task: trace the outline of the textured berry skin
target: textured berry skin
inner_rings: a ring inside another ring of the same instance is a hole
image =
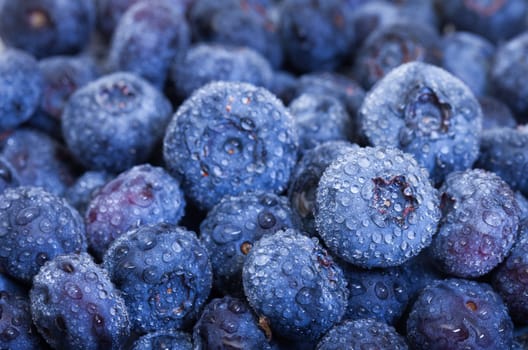
[[[65,142],[78,161],[88,168],[94,170],[106,170],[110,172],[119,172],[127,169],[134,165],[146,161],[163,135],[164,129],[170,119],[172,108],[169,102],[158,90],[141,78],[131,73],[120,72],[104,76],[76,91],[69,100],[65,108],[62,118],[62,131]]]
[[[289,64],[296,70],[300,72],[323,71],[329,71],[339,66],[349,52],[354,42],[354,35],[351,12],[346,9],[346,1],[340,0],[309,1],[305,0],[284,0],[281,5],[279,24],[279,31],[285,56]]]
[[[443,17],[444,21],[454,24],[458,30],[465,30],[479,34],[494,42],[498,42],[503,41],[525,30],[525,19],[528,12],[528,5],[524,0],[492,1],[471,1],[447,0],[438,2],[439,8],[439,12]]]
[[[30,304],[28,296],[1,289],[0,292],[0,349],[7,349],[17,350],[30,349],[41,349],[42,343],[41,338],[32,322],[30,311]]]
[[[103,171],[87,171],[76,180],[74,184],[67,189],[64,195],[70,204],[77,209],[80,214],[84,215],[91,200],[97,191],[108,182],[113,179],[112,175]]]
[[[195,233],[182,228],[163,223],[153,225],[145,225],[129,231],[115,240],[104,256],[103,265],[108,271],[111,279],[122,293],[129,313],[133,332],[141,333],[151,332],[161,329],[180,329],[191,326],[200,315],[200,311],[210,292],[212,284],[212,269],[206,249],[201,245]]]
[[[31,187],[22,186],[14,188],[6,189],[0,196],[0,267],[7,273],[18,280],[29,283],[33,277],[46,262],[61,254],[72,253],[79,253],[87,249],[85,234],[85,227],[79,213],[62,198],[51,194],[38,187]]]
[[[524,218],[528,218],[528,199],[519,192],[517,192],[519,191],[515,192],[515,196],[520,209],[520,213],[519,217],[521,222]]]
[[[262,193],[249,193],[238,196],[226,196],[210,210],[200,226],[200,239],[210,254],[214,275],[214,285],[221,293],[232,295],[241,295],[242,291],[242,268],[247,255],[255,242],[265,235],[272,234],[279,230],[295,227],[292,211],[286,198],[270,193]]]
[[[162,168],[145,164],[136,166],[122,173],[99,189],[90,202],[85,214],[86,232],[89,246],[97,257],[101,257],[113,240],[135,226],[165,222],[173,224],[177,224],[184,214],[185,200],[178,181],[172,177]]]
[[[456,279],[447,279],[434,284],[423,291],[412,307],[407,324],[407,338],[412,349],[422,350],[459,349],[510,349],[513,339],[513,325],[505,305],[498,294],[487,284],[468,280]]]
[[[74,182],[75,176],[70,155],[63,145],[44,133],[33,129],[19,128],[9,134],[3,142],[3,147],[0,154],[6,161],[10,163],[17,175],[20,185],[41,187],[51,193],[62,196],[68,187]]]
[[[526,175],[526,169],[528,165],[528,133],[526,129],[497,128],[495,129],[485,130],[482,134],[480,152],[476,167],[488,170],[495,173],[508,183],[512,189],[522,192],[525,196],[528,195],[528,178]]]
[[[211,0],[194,0],[189,12],[189,19],[194,38],[198,41],[210,42],[232,46],[248,47],[258,52],[267,59],[274,68],[278,68],[282,64],[283,54],[274,12],[270,0],[225,0],[221,1]]]
[[[13,0],[5,0],[0,3],[0,16],[2,20],[0,24],[0,36],[7,46],[13,46],[29,52],[39,58],[55,55],[78,53],[87,43],[95,24],[95,9],[94,2],[90,0],[80,0],[76,1],[64,0],[27,0],[23,1]]]
[[[34,324],[39,332],[54,349],[100,349],[117,350],[122,348],[129,334],[129,322],[128,315],[124,301],[119,292],[110,281],[106,271],[93,262],[92,258],[86,253],[59,256],[42,267],[33,280],[33,286],[30,292],[31,312]]]
[[[17,172],[14,168],[4,157],[0,155],[0,194],[6,189],[12,187],[16,187],[20,185],[20,181],[19,176]]]
[[[193,350],[193,344],[190,334],[174,330],[160,330],[142,336],[132,344],[131,350]]]
[[[167,128],[163,144],[164,159],[167,167],[174,176],[181,176],[185,193],[202,209],[210,209],[225,195],[236,195],[249,190],[259,190],[279,193],[285,189],[297,156],[298,138],[292,117],[280,101],[267,90],[246,83],[228,82],[213,82],[199,89],[181,105]]]
[[[326,141],[342,140],[345,141],[352,138],[351,126],[352,122],[345,108],[341,102],[333,97],[325,95],[317,95],[308,93],[301,95],[291,102],[288,108],[295,120],[299,136],[299,152],[303,153]]]
[[[340,320],[344,314],[349,294],[342,270],[319,244],[317,240],[305,236],[295,229],[288,229],[262,238],[256,242],[247,257],[243,269],[243,286],[248,301],[259,317],[265,317],[273,333],[294,340],[314,341]]]
[[[382,322],[376,321],[372,319],[359,319],[355,320],[348,320],[331,328],[317,344],[317,350],[367,349],[380,350],[388,349],[395,350],[407,350],[408,348],[404,338],[392,327]]]
[[[474,34],[466,32],[453,32],[443,37],[441,43],[442,59],[441,66],[448,71],[462,80],[472,91],[477,96],[483,96],[488,90],[488,83],[489,71],[491,67],[495,52],[495,46],[484,38]]]
[[[428,170],[434,182],[441,183],[447,174],[453,171],[470,168],[478,156],[482,117],[480,106],[470,89],[457,78],[440,68],[420,62],[412,62],[400,66],[389,73],[367,94],[360,111],[361,130],[372,146],[396,147],[415,156],[418,162]]]
[[[25,52],[13,49],[8,49],[4,51],[0,50],[0,89],[2,92],[2,97],[0,101],[0,131],[4,131],[15,128],[30,118],[37,108],[41,97],[43,86],[43,79],[36,60]]]
[[[203,43],[192,46],[181,61],[175,60],[172,67],[172,76],[177,94],[180,98],[185,99],[191,95],[195,90],[213,81],[236,81],[249,83],[267,88],[271,85],[271,81],[273,72],[271,67],[267,60],[257,52],[247,47],[240,47],[226,46],[218,44],[208,44]]]
[[[115,71],[130,71],[144,78],[157,87],[162,89],[168,74],[170,66],[173,60],[184,55],[190,43],[190,30],[181,8],[181,6],[173,5],[170,0],[156,0],[139,2],[130,7],[120,19],[113,35],[107,64]]]
[[[324,172],[319,182],[316,197],[315,216],[316,226],[320,236],[332,252],[347,262],[366,268],[396,266],[416,255],[431,242],[432,237],[436,230],[440,214],[437,192],[430,183],[427,171],[418,165],[412,156],[397,149],[374,147],[357,149],[331,163]]]
[[[519,237],[512,249],[510,254],[505,260],[493,273],[493,285],[495,289],[501,296],[508,307],[510,315],[515,322],[521,325],[528,325],[528,320],[526,316],[528,313],[528,296],[526,292],[528,289],[528,219],[524,219],[521,223],[519,230]]]
[[[509,106],[514,112],[518,121],[524,123],[528,122],[528,92],[524,86],[522,77],[528,75],[528,64],[525,59],[528,51],[528,33],[524,32],[502,45],[497,49],[493,65],[490,72],[490,79],[494,90],[494,94]]]
[[[220,299],[214,299],[206,305],[200,318],[193,328],[193,333],[194,349],[198,350],[217,349],[223,349],[227,347],[234,349],[257,349],[268,350],[272,349],[269,340],[266,335],[264,329],[260,328],[259,321],[250,308],[244,300],[227,296]]]
[[[400,318],[403,314],[409,302],[411,289],[407,277],[400,267],[394,267],[383,269],[374,269],[366,270],[358,268],[342,262],[341,266],[343,269],[348,285],[350,291],[347,308],[344,318],[353,320],[371,318],[387,324],[394,325]]]
[[[514,128],[517,126],[517,122],[511,110],[505,103],[498,99],[490,96],[484,96],[479,98],[479,101],[483,115],[483,124],[482,122],[483,131],[487,129],[499,128],[504,127]]]
[[[419,22],[408,20],[394,23],[380,28],[373,32],[365,41],[357,53],[354,65],[354,74],[356,78],[366,90],[370,90],[375,83],[380,80],[395,68],[407,62],[417,61],[435,64],[439,60],[435,55],[436,47],[440,41],[435,31],[429,26]]]
[[[325,169],[329,166],[331,162],[353,150],[358,146],[345,141],[329,141],[316,146],[315,148],[304,153],[302,157],[296,165],[293,171],[288,189],[288,196],[293,213],[301,224],[302,230],[312,236],[317,235],[313,210],[315,204],[317,187],[320,179]]]
[[[462,172],[455,172],[449,175],[439,191],[441,200],[442,218],[439,225],[438,232],[433,239],[430,249],[430,254],[444,272],[460,277],[474,277],[481,276],[490,271],[503,260],[510,250],[517,236],[520,211],[513,192],[506,183],[495,174],[479,169],[475,169]]]

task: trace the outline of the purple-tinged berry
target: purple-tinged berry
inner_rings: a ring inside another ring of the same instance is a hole
[[[100,188],[115,177],[114,176],[104,171],[87,171],[78,178],[77,179],[74,184],[67,189],[64,195],[70,204],[77,209],[80,214],[83,216],[90,202]]]
[[[130,349],[133,350],[193,350],[193,345],[191,335],[187,333],[180,331],[168,329],[163,329],[157,331],[145,334],[135,341]]]

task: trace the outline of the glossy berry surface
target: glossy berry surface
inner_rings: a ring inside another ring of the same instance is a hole
[[[228,82],[213,82],[199,89],[180,106],[166,130],[163,148],[165,164],[172,174],[182,178],[182,186],[186,194],[202,209],[210,209],[225,195],[235,195],[250,190],[259,190],[279,193],[285,189],[297,157],[298,138],[292,117],[281,102],[267,90],[246,83]]]
[[[116,350],[122,348],[129,334],[129,322],[127,310],[123,299],[120,293],[110,281],[108,273],[94,262],[87,253],[79,254],[62,255],[46,264],[35,277],[30,293],[31,311],[32,317],[38,331],[49,344],[55,349],[103,349]]]
[[[315,217],[316,227],[321,237],[330,250],[340,258],[352,264],[366,268],[396,266],[416,255],[431,242],[432,237],[436,230],[440,215],[437,193],[431,184],[426,170],[418,165],[411,155],[396,149],[367,147],[359,148],[332,162],[324,172],[319,182],[316,196]]]
[[[22,186],[6,189],[0,196],[0,232],[0,267],[11,276],[25,283],[30,283],[33,277],[46,262],[61,254],[86,252],[87,246],[85,235],[85,226],[79,213],[62,198],[51,194],[38,187],[31,187]]]
[[[145,225],[129,231],[115,240],[104,255],[103,265],[109,272],[110,278],[122,294],[129,313],[132,330],[141,333],[151,332],[162,329],[180,329],[190,326],[200,316],[200,311],[210,292],[212,284],[212,272],[208,254],[194,233],[183,228],[162,223],[154,225]]]
[[[135,341],[130,350],[158,350],[162,349],[179,350],[193,350],[193,345],[191,335],[181,331],[163,329],[155,332],[145,334]]]
[[[162,168],[146,164],[136,166],[120,174],[100,188],[90,202],[84,217],[86,225],[86,233],[90,249],[97,257],[101,257],[113,240],[133,227],[141,225],[163,222],[177,224],[184,214],[185,200],[178,181],[172,177]]]

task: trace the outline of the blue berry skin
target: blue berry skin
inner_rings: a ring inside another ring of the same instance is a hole
[[[88,206],[98,189],[99,189],[108,182],[113,179],[114,176],[104,171],[87,171],[78,178],[77,179],[74,184],[67,189],[64,196],[72,206],[76,208],[83,216]]]
[[[346,0],[319,0],[315,1],[303,0],[286,0],[281,3],[279,24],[279,31],[286,59],[293,69],[299,72],[324,71],[331,71],[339,66],[352,48],[355,38],[352,23],[352,12],[346,9]]]
[[[483,130],[505,127],[514,128],[517,126],[517,122],[511,110],[505,103],[498,99],[490,96],[483,96],[479,98],[479,101],[483,115],[483,122],[482,124]]]
[[[101,257],[113,240],[135,226],[165,222],[176,225],[184,214],[185,200],[178,181],[172,177],[162,168],[146,164],[135,166],[120,174],[100,188],[90,202],[85,213],[86,233],[90,248],[96,257]]]
[[[425,62],[435,64],[439,58],[435,56],[436,48],[440,40],[434,29],[422,23],[409,20],[396,22],[380,28],[373,32],[365,41],[358,51],[354,63],[354,75],[357,80],[366,90],[370,90],[376,82],[380,80],[395,68],[405,63],[413,61]]]
[[[401,270],[407,282],[407,292],[409,296],[409,301],[408,305],[414,302],[422,290],[429,285],[430,285],[441,279],[445,278],[444,274],[439,271],[430,257],[429,252],[429,248],[426,248],[416,256],[410,259],[401,265]]]
[[[519,215],[520,221],[521,221],[526,218],[528,218],[528,199],[519,192],[517,192],[519,191],[515,192],[515,197],[519,206],[520,210],[520,214]]]
[[[271,0],[225,0],[221,1],[211,0],[194,0],[189,10],[189,19],[195,41],[209,42],[231,46],[248,47],[258,52],[267,59],[274,68],[280,67],[283,61],[283,52],[280,40],[276,21],[274,8]]]
[[[301,225],[302,230],[312,236],[318,235],[315,224],[314,211],[317,187],[320,179],[325,169],[336,159],[354,150],[358,146],[345,141],[330,141],[323,143],[304,153],[302,157],[296,165],[293,171],[288,189],[288,197],[293,213]]]
[[[108,55],[108,67],[114,71],[127,71],[132,72],[142,77],[158,88],[162,89],[168,76],[170,66],[174,60],[178,60],[185,54],[190,42],[190,29],[180,7],[172,4],[170,0],[155,0],[157,1],[139,2],[130,7],[120,19],[114,33]]]
[[[76,349],[91,350],[102,349],[115,350],[122,349],[130,333],[128,313],[123,299],[120,293],[110,281],[107,271],[98,266],[87,253],[62,255],[57,257],[43,266],[35,277],[30,292],[31,314],[38,331],[53,349]]]
[[[172,108],[168,100],[155,88],[143,79],[131,73],[119,72],[104,76],[78,90],[72,95],[67,104],[62,117],[62,131],[65,142],[78,161],[90,170],[105,170],[109,172],[120,172],[147,160],[162,137],[163,133],[172,113]]]
[[[442,218],[439,225],[438,232],[433,239],[430,249],[430,254],[441,269],[446,273],[460,277],[479,277],[490,271],[502,261],[510,250],[517,236],[520,210],[513,192],[505,182],[493,173],[478,169],[474,169],[463,172],[455,172],[449,175],[439,191],[441,200]]]
[[[0,348],[8,350],[41,349],[44,344],[34,325],[31,318],[29,296],[15,293],[2,289],[0,292]]]
[[[284,70],[274,71],[272,78],[271,83],[269,88],[271,92],[279,98],[287,106],[294,98],[297,87],[298,82],[298,78],[291,73]]]
[[[281,102],[267,90],[246,83],[230,82],[213,82],[199,89],[180,106],[166,130],[163,147],[164,159],[167,167],[173,175],[182,178],[182,185],[186,194],[199,208],[209,210],[225,195],[236,195],[249,190],[279,193],[285,190],[293,167],[297,159],[298,139],[293,118]]]
[[[0,49],[0,89],[2,93],[0,100],[0,130],[1,132],[15,128],[24,122],[30,119],[32,115],[37,109],[41,97],[43,86],[42,74],[39,70],[37,61],[31,56],[25,52],[13,49],[9,49],[2,51]]]
[[[454,24],[458,30],[470,31],[479,34],[493,42],[500,42],[510,38],[526,29],[525,19],[528,12],[528,4],[523,0],[493,1],[469,1],[447,0],[438,2],[439,12],[442,16],[445,22]]]
[[[342,318],[346,308],[349,292],[342,270],[319,244],[317,240],[303,235],[294,228],[263,237],[257,241],[246,258],[243,269],[243,286],[248,301],[259,317],[265,317],[273,333],[294,340],[315,341]]]
[[[359,6],[352,14],[352,25],[354,26],[355,38],[355,46],[360,47],[370,34],[379,28],[383,27],[396,22],[400,19],[400,12],[395,4],[383,1],[368,1]]]
[[[488,81],[489,73],[495,53],[495,46],[484,38],[468,32],[453,32],[443,37],[441,43],[442,59],[441,66],[448,71],[462,80],[471,90],[477,96],[481,96],[488,92]]]
[[[44,133],[33,129],[25,128],[19,128],[10,133],[3,142],[3,146],[0,156],[4,158],[12,167],[18,176],[19,185],[42,187],[47,191],[56,195],[62,196],[66,190],[75,181],[75,175],[70,155],[64,146],[51,137]]]
[[[199,350],[232,348],[233,349],[252,349],[271,350],[272,348],[269,339],[265,333],[264,329],[260,328],[259,322],[247,303],[241,299],[226,296],[220,299],[212,299],[205,307],[200,318],[193,328],[193,333],[194,349]]]
[[[505,260],[493,273],[493,285],[495,289],[501,296],[508,307],[510,315],[515,322],[520,325],[528,325],[528,320],[526,316],[528,313],[528,296],[526,292],[528,289],[528,219],[524,219],[521,223],[519,230],[519,237],[512,249],[510,254]]]
[[[0,194],[7,188],[16,187],[20,185],[20,181],[19,176],[17,172],[14,168],[4,157],[0,155]]]
[[[420,164],[428,170],[434,183],[441,183],[447,174],[453,171],[467,169],[472,166],[478,155],[481,130],[482,114],[480,106],[474,95],[464,83],[443,69],[422,62],[412,62],[400,66],[392,71],[373,88],[366,96],[359,113],[359,118],[362,132],[372,146],[395,147],[413,155]]]
[[[28,294],[28,290],[26,290],[26,286],[17,282],[17,281],[13,279],[7,275],[2,271],[0,271],[0,291],[6,291],[6,292],[18,295],[27,296]]]
[[[494,89],[494,95],[507,104],[514,112],[519,123],[526,123],[528,120],[528,92],[524,87],[522,77],[528,74],[528,65],[525,59],[528,49],[528,32],[524,32],[498,47],[490,74],[491,83]]]
[[[341,265],[348,283],[348,287],[350,291],[346,312],[343,318],[354,320],[368,318],[374,319],[391,325],[395,325],[397,321],[401,318],[409,302],[411,289],[407,276],[399,266],[383,269],[372,269],[366,270],[354,267],[353,265],[342,263]]]
[[[412,349],[420,350],[461,349],[509,349],[513,341],[513,325],[507,309],[499,295],[488,284],[462,279],[447,279],[436,283],[424,289],[412,307],[407,323],[407,338]]]
[[[436,191],[430,182],[427,171],[418,165],[412,156],[397,149],[368,147],[357,149],[331,163],[324,172],[319,182],[316,195],[315,218],[317,230],[328,248],[338,257],[352,264],[366,268],[397,266],[414,256],[431,243],[432,236],[436,231],[440,217],[439,202]]]
[[[299,96],[291,102],[288,108],[295,120],[299,136],[299,152],[303,153],[326,141],[347,140],[353,137],[351,130],[352,122],[343,104],[337,99],[331,96],[306,93]]]
[[[181,329],[190,327],[200,315],[201,309],[208,297],[212,286],[212,271],[209,257],[206,250],[199,241],[195,233],[186,229],[164,223],[146,225],[130,230],[115,240],[104,255],[103,265],[109,272],[110,278],[117,288],[121,291],[129,313],[132,330],[140,334],[163,329]]]
[[[271,84],[273,73],[271,66],[266,59],[257,52],[247,47],[236,47],[217,44],[210,44],[200,43],[190,48],[182,60],[174,60],[172,68],[172,79],[174,83],[177,95],[183,100],[187,98],[197,89],[213,81],[235,81],[244,82],[263,87],[268,88]]]
[[[144,335],[134,342],[130,350],[193,350],[193,344],[190,334],[180,331],[163,329],[150,333]]]
[[[498,128],[494,129],[486,130],[482,133],[479,158],[475,166],[495,173],[501,177],[514,190],[520,191],[524,196],[528,195],[528,178],[526,175],[526,169],[528,165],[528,132],[524,129],[520,128],[516,129],[506,128]]]
[[[77,1],[63,0],[27,0],[23,1],[13,0],[5,0],[0,3],[0,16],[2,20],[0,24],[0,36],[7,46],[11,46],[27,51],[38,58],[42,58],[55,55],[70,54],[78,53],[88,42],[91,33],[95,25],[95,6],[93,0],[81,0]]]
[[[373,319],[363,318],[365,319],[347,320],[335,326],[328,331],[318,343],[316,349],[320,350],[366,349],[381,350],[407,350],[408,347],[404,338],[391,326]]]
[[[255,242],[264,236],[272,234],[279,230],[295,227],[293,215],[290,207],[287,198],[270,193],[262,192],[260,193],[249,193],[238,196],[226,196],[208,212],[200,227],[200,239],[210,254],[214,277],[214,284],[217,290],[224,294],[239,296],[242,292],[242,268],[247,255]]]
[[[14,188],[6,189],[0,196],[0,267],[11,276],[25,283],[30,283],[32,278],[46,262],[61,254],[86,252],[87,247],[85,235],[85,227],[79,213],[62,198],[51,194],[38,187],[31,187],[21,186]]]

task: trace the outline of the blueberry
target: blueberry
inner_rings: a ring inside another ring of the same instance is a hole
[[[25,296],[27,297],[28,293],[28,290],[26,290],[26,286],[18,282],[10,277],[2,271],[0,273],[0,291],[5,291],[14,295],[18,295]]]
[[[129,313],[132,330],[140,334],[163,329],[183,329],[191,326],[200,315],[200,311],[209,295],[212,284],[212,272],[208,254],[194,233],[183,228],[163,223],[153,225],[144,225],[126,232],[114,241],[104,256],[103,265],[109,272],[110,278],[121,291]]]
[[[0,155],[0,194],[6,189],[12,187],[16,187],[20,185],[20,181],[19,176],[17,172],[7,159]]]
[[[223,349],[230,346],[234,349],[257,349],[268,350],[272,349],[269,340],[272,334],[266,334],[264,329],[260,328],[259,321],[250,308],[244,300],[227,296],[220,299],[213,299],[206,305],[199,320],[195,325],[193,331],[193,337],[195,349]]]
[[[528,199],[524,196],[518,191],[516,192],[515,193],[515,197],[519,206],[520,210],[520,214],[519,215],[520,221],[526,218],[528,218]]]
[[[170,118],[172,108],[169,102],[158,90],[141,78],[131,73],[120,72],[104,76],[76,91],[69,100],[64,111],[62,119],[62,131],[65,142],[78,161],[88,168],[94,170],[106,170],[110,172],[119,172],[127,169],[134,165],[146,161],[163,135],[164,129]]]
[[[373,146],[396,147],[413,155],[419,163],[427,169],[434,182],[441,183],[447,174],[453,171],[469,169],[477,158],[481,128],[482,113],[478,102],[469,88],[457,78],[440,68],[420,62],[413,62],[402,65],[391,72],[368,93],[360,110],[359,117],[362,132]]]
[[[440,218],[439,203],[436,190],[432,187],[426,170],[418,165],[412,156],[397,149],[368,147],[355,149],[331,163],[324,172],[319,182],[316,195],[315,218],[316,226],[320,236],[332,252],[345,261],[366,268],[397,266],[416,255],[430,243]]]
[[[444,274],[439,271],[430,257],[429,252],[429,247],[420,252],[418,255],[410,259],[401,265],[401,270],[407,282],[406,286],[409,297],[409,301],[408,306],[414,302],[419,294],[424,288],[445,277]]]
[[[193,345],[191,335],[181,331],[163,329],[154,332],[145,334],[133,343],[131,350],[193,350]]]
[[[511,110],[505,103],[498,99],[490,96],[483,96],[479,98],[479,101],[483,115],[483,121],[482,126],[484,130],[488,129],[505,127],[514,128],[517,126],[517,122]]]
[[[0,36],[7,45],[22,49],[29,52],[39,58],[56,55],[77,53],[87,44],[95,23],[95,6],[93,0],[80,0],[76,1],[64,0],[26,0],[22,2],[15,0],[5,0],[0,3],[0,16],[2,20],[0,24]]]
[[[407,350],[408,348],[404,338],[391,326],[373,319],[364,318],[366,319],[347,320],[331,328],[317,344],[317,350],[331,350],[354,349],[376,349]]]
[[[511,248],[517,236],[520,211],[513,192],[505,182],[493,173],[478,169],[474,169],[463,172],[455,172],[449,175],[440,190],[442,216],[437,233],[433,239],[430,250],[431,256],[444,272],[461,277],[479,277],[490,271],[503,260]]]
[[[293,228],[263,237],[257,241],[246,258],[243,269],[243,284],[245,293],[249,303],[260,317],[265,317],[273,333],[295,340],[314,341],[340,320],[344,314],[349,294],[342,270],[319,244],[316,239],[312,240]]]
[[[170,66],[173,60],[183,57],[189,45],[190,39],[190,31],[186,20],[180,6],[173,5],[170,0],[155,0],[157,1],[140,2],[130,7],[120,19],[113,35],[111,46],[109,50],[108,65],[113,71],[127,71],[132,72],[144,78],[157,87],[162,89],[169,72]]]
[[[57,195],[63,195],[67,188],[74,182],[75,176],[74,166],[71,160],[71,156],[64,146],[51,137],[46,134],[36,130],[23,128],[19,128],[9,134],[4,141],[4,145],[0,153],[3,158],[11,165],[17,175],[18,181],[20,185],[43,187],[47,191]]]
[[[488,90],[488,78],[495,52],[494,46],[484,38],[474,34],[466,32],[453,32],[443,37],[441,42],[442,50],[442,57],[441,66],[448,71],[462,80],[472,91],[477,96],[484,95]]]
[[[445,349],[509,349],[513,340],[513,325],[506,308],[499,295],[487,284],[461,279],[448,279],[436,283],[424,289],[412,307],[407,324],[407,338],[412,349],[436,350]]]
[[[286,0],[281,3],[279,26],[279,31],[287,61],[296,71],[303,72],[333,70],[339,66],[352,48],[354,41],[354,33],[351,12],[347,8],[345,0],[319,0],[315,1],[305,0]]]
[[[71,205],[77,209],[79,213],[84,214],[91,200],[100,188],[108,182],[113,179],[112,175],[103,171],[87,171],[78,178],[73,185],[68,188],[64,194],[65,197]]]
[[[297,88],[298,80],[296,76],[289,72],[284,70],[280,70],[273,73],[271,83],[269,87],[270,91],[274,94],[281,99],[282,102],[286,105],[290,103],[293,99]]]
[[[293,213],[297,217],[301,224],[302,230],[312,236],[317,235],[313,210],[315,204],[317,187],[320,179],[325,169],[329,166],[331,162],[353,150],[358,146],[345,141],[330,141],[323,143],[304,153],[302,157],[296,165],[293,171],[288,189],[288,196]]]
[[[272,234],[279,230],[295,227],[292,211],[286,198],[272,193],[260,192],[262,193],[248,193],[237,196],[226,196],[208,212],[200,227],[200,239],[210,254],[214,276],[214,286],[223,293],[233,295],[238,295],[242,293],[242,268],[247,255],[252,248],[253,244],[263,236]]]
[[[361,45],[371,33],[377,29],[396,22],[400,19],[400,13],[396,5],[390,2],[375,0],[377,1],[370,1],[366,2],[355,9],[352,15],[352,25],[354,26],[355,38],[355,43],[356,47],[360,47]]]
[[[0,50],[0,89],[2,93],[0,100],[0,131],[4,131],[15,128],[24,122],[30,119],[32,115],[37,109],[41,96],[43,87],[43,79],[36,60],[25,52],[13,49],[8,49],[4,51]]]
[[[523,195],[528,195],[528,178],[526,175],[526,168],[528,165],[528,132],[522,129],[500,128],[486,130],[482,133],[479,158],[476,164],[477,167],[491,171],[498,175],[509,184],[513,190],[521,191]]]
[[[331,96],[306,93],[299,96],[292,101],[288,108],[295,120],[299,136],[299,152],[303,153],[326,141],[334,141],[341,140],[345,141],[353,137],[351,129],[352,121],[342,103],[337,99]]]
[[[120,174],[100,188],[91,200],[85,213],[86,233],[90,248],[97,257],[101,257],[113,240],[135,226],[163,222],[177,224],[184,214],[185,200],[178,181],[172,177],[162,168],[145,164],[136,166]]]
[[[117,350],[123,348],[124,343],[129,335],[129,322],[127,310],[123,299],[120,293],[111,282],[106,271],[93,262],[92,258],[87,253],[62,255],[44,265],[34,279],[32,288],[30,292],[31,314],[38,331],[54,349],[100,349]]]
[[[30,283],[33,277],[46,262],[61,254],[86,251],[87,247],[85,235],[85,227],[79,213],[62,198],[51,194],[38,187],[19,186],[7,189],[0,195],[1,208],[0,213],[1,232],[0,237],[0,267],[13,277],[26,283]]]
[[[230,82],[213,82],[199,89],[179,107],[166,131],[163,149],[165,163],[172,174],[182,178],[182,185],[186,194],[202,209],[210,209],[225,195],[235,195],[250,190],[259,190],[279,193],[285,189],[297,156],[297,136],[292,117],[280,101],[267,90],[246,83]]]
[[[493,273],[493,285],[495,289],[501,296],[508,307],[510,315],[515,322],[521,325],[528,325],[528,320],[526,316],[528,313],[528,296],[525,291],[528,290],[528,219],[524,219],[521,223],[519,230],[519,237],[512,249],[510,254],[505,260]]]
[[[176,92],[181,99],[185,99],[191,95],[195,90],[213,81],[236,81],[249,83],[267,88],[271,85],[272,74],[272,69],[267,60],[257,52],[247,47],[236,47],[217,44],[206,44],[202,43],[191,47],[182,60],[175,60],[172,67],[172,77],[175,86]]]
[[[439,40],[438,36],[434,29],[422,23],[409,20],[405,21],[402,20],[379,28],[369,35],[357,52],[354,64],[354,75],[364,88],[368,90],[378,81],[388,74],[393,69],[405,63],[413,61],[425,62],[435,64],[439,58],[435,56],[436,50]]]

